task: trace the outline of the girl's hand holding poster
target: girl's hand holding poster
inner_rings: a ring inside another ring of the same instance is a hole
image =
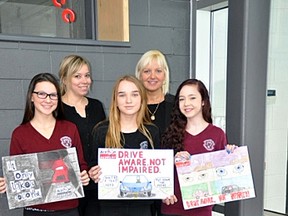
[[[181,191],[183,201],[184,209],[190,209],[210,205],[232,201],[247,199],[255,197],[253,181],[251,171],[247,146],[243,146],[235,149],[232,154],[228,154],[226,150],[216,151],[215,152],[192,155],[189,160],[181,160],[181,158],[176,158],[175,163],[178,175]]]
[[[174,192],[174,174],[173,170],[174,164],[173,150],[152,150],[144,149],[146,150],[136,149],[122,149],[100,148],[98,151],[98,164],[101,168],[101,173],[100,180],[98,183],[98,195],[99,199],[163,199],[173,194]]]
[[[78,198],[84,196],[83,187],[80,178],[80,171],[75,147],[74,148],[64,149],[52,151],[37,153],[9,156],[2,157],[3,174],[7,181],[7,197],[9,208],[10,209],[33,205],[53,202]]]

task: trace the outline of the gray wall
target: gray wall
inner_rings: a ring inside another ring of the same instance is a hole
[[[100,99],[104,104],[106,111],[109,107],[112,86],[115,80],[122,74],[134,74],[135,65],[142,54],[149,49],[159,49],[166,55],[171,73],[170,77],[171,81],[170,92],[174,94],[179,83],[189,77],[189,24],[190,0],[131,0],[129,9],[130,17],[130,47],[87,46],[39,43],[28,43],[0,41],[0,118],[0,157],[8,155],[10,138],[12,131],[22,120],[26,92],[30,79],[36,74],[40,72],[50,72],[57,75],[60,61],[64,56],[72,53],[76,53],[85,57],[91,62],[94,83],[90,96]],[[6,195],[0,195],[0,216],[9,216],[20,215],[21,210],[8,210]]]
[[[235,143],[248,146],[256,196],[255,198],[238,202],[230,202],[225,204],[225,215],[230,216],[263,216],[263,210],[264,166],[265,138],[266,95],[267,70],[269,31],[270,0],[241,0],[229,0],[228,35],[227,81],[226,132],[230,143]]]

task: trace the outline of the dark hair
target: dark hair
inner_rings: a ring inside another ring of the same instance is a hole
[[[59,84],[55,76],[49,73],[42,73],[35,75],[30,82],[27,93],[25,109],[23,119],[21,124],[24,124],[32,120],[35,114],[35,109],[34,104],[31,99],[32,99],[32,95],[34,90],[37,83],[44,82],[48,82],[52,83],[55,87],[57,92],[58,99],[58,103],[57,107],[53,112],[53,116],[57,119],[64,119],[63,111],[62,106],[62,102],[61,97]]]
[[[170,124],[166,130],[162,137],[162,144],[161,142],[162,147],[167,148],[171,148],[175,150],[176,152],[184,150],[184,146],[183,143],[185,130],[187,122],[187,118],[181,112],[179,106],[179,95],[182,88],[187,85],[193,85],[197,86],[197,88],[201,96],[203,104],[202,109],[202,114],[205,121],[209,123],[212,123],[211,111],[211,107],[208,90],[206,88],[202,81],[195,79],[187,79],[180,84],[178,88],[175,96],[175,100],[171,116],[171,120]]]

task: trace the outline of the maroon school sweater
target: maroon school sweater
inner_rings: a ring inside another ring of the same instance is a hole
[[[11,139],[10,148],[10,155],[15,155],[33,153],[43,152],[74,147],[76,147],[80,169],[81,171],[88,169],[86,161],[84,159],[80,137],[76,126],[72,123],[68,121],[64,120],[57,120],[52,136],[48,139],[41,135],[38,131],[34,129],[30,122],[19,126],[13,131]],[[75,208],[78,206],[78,199],[71,199],[73,200],[62,201],[44,204],[32,206],[30,207],[34,208],[46,210],[65,210]]]
[[[227,143],[227,139],[225,133],[219,128],[211,124],[209,124],[202,132],[194,136],[185,131],[184,144],[184,150],[189,152],[191,155],[209,152],[220,150],[224,149]],[[188,210],[184,210],[180,188],[176,168],[174,171],[174,193],[179,201],[172,205],[167,206],[167,205],[162,203],[161,210],[163,214],[171,215],[194,216],[211,216],[212,212],[212,207],[214,206],[209,206],[192,209]]]

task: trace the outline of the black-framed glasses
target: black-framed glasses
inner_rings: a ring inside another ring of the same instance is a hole
[[[49,94],[48,93],[39,91],[40,92],[33,91],[33,93],[37,94],[37,97],[41,99],[45,99],[49,96],[50,99],[53,100],[58,100],[58,96],[57,93],[53,93]]]

